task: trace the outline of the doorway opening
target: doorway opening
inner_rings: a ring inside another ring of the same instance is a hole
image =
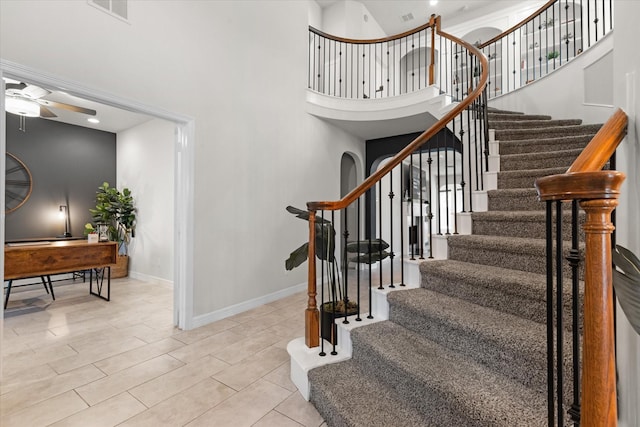
[[[189,243],[193,241],[193,217],[194,118],[166,111],[157,107],[130,100],[93,88],[88,88],[76,82],[63,80],[48,73],[5,61],[0,61],[0,78],[5,86],[3,77],[24,81],[53,90],[63,90],[69,94],[82,99],[158,119],[173,123],[173,172],[174,178],[173,247],[173,319],[174,325],[182,329],[191,329],[193,321],[193,255]],[[6,124],[4,120],[0,124],[0,148],[6,152]],[[4,198],[1,199],[0,210],[4,237],[5,211]],[[3,255],[0,259],[0,271],[4,272],[4,244]],[[0,111],[5,112],[4,97],[0,98]],[[5,162],[0,162],[0,171],[5,174]],[[0,319],[4,314],[4,309],[0,307]],[[5,184],[3,179],[1,186],[3,193]]]

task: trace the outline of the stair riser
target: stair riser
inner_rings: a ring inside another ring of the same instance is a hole
[[[499,173],[497,181],[497,185],[499,189],[504,189],[527,188],[534,188],[535,180],[543,176],[531,176],[509,177]]]
[[[543,156],[538,155],[534,155],[530,157],[526,155],[519,155],[501,156],[500,161],[500,171],[513,171],[533,169],[555,168],[564,167],[568,168],[578,156],[579,152],[565,151]]]
[[[472,224],[472,234],[477,235],[488,235],[510,237],[546,239],[546,227],[543,214],[540,222],[533,221],[502,220],[496,221],[481,219],[473,219]],[[562,237],[564,241],[571,241],[572,235],[570,217],[563,220],[562,233]],[[579,222],[579,240],[584,241],[584,233],[582,232],[583,216]],[[555,226],[551,237],[555,240]]]
[[[501,155],[520,154],[525,154],[539,152],[545,152],[576,149],[581,150],[587,145],[591,138],[591,135],[578,137],[564,138],[558,141],[553,139],[545,140],[536,139],[534,140],[525,140],[510,142],[507,141],[501,142],[499,150]]]
[[[545,204],[539,201],[534,193],[527,195],[505,195],[500,193],[500,191],[490,191],[488,194],[488,209],[491,211],[538,211],[544,208]]]
[[[510,141],[528,139],[556,138],[569,136],[592,135],[598,131],[601,125],[583,125],[579,126],[567,126],[552,128],[548,128],[538,129],[533,131],[529,130],[496,130],[495,135],[496,140],[501,141]]]
[[[583,122],[580,120],[528,120],[524,120],[520,121],[512,120],[503,121],[499,120],[489,120],[489,128],[497,130],[520,129],[536,129],[560,126],[574,126],[579,125]]]
[[[546,115],[537,115],[515,114],[488,113],[487,117],[488,117],[490,128],[494,121],[504,121],[508,120],[512,121],[535,120],[537,121],[542,120],[551,120],[553,117]]]

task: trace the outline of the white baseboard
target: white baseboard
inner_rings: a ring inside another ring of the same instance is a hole
[[[307,290],[307,283],[306,282],[266,295],[259,297],[218,310],[194,317],[191,324],[192,328],[196,328],[252,309],[260,306],[292,295]]]
[[[133,271],[129,271],[129,276],[130,278],[150,283],[156,283],[167,286],[173,288],[173,281],[146,274]]]

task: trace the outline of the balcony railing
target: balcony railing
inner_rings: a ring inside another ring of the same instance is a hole
[[[548,2],[531,16],[488,41],[477,43],[479,47],[489,60],[488,97],[492,98],[512,91],[528,84],[546,75],[571,61],[613,30],[613,0],[554,0]]]

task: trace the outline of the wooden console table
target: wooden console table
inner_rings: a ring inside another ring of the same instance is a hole
[[[4,280],[10,282],[7,292],[6,300],[8,300],[12,280],[33,277],[42,277],[54,274],[66,273],[83,270],[92,270],[90,277],[90,294],[110,301],[110,266],[116,263],[117,251],[117,242],[89,243],[85,240],[66,240],[64,241],[50,241],[15,243],[4,244]],[[102,295],[102,290],[105,273],[106,268],[107,284],[107,293],[106,297]],[[96,270],[96,287],[97,293],[93,291],[93,269]],[[53,290],[51,284],[49,283],[52,294]]]

